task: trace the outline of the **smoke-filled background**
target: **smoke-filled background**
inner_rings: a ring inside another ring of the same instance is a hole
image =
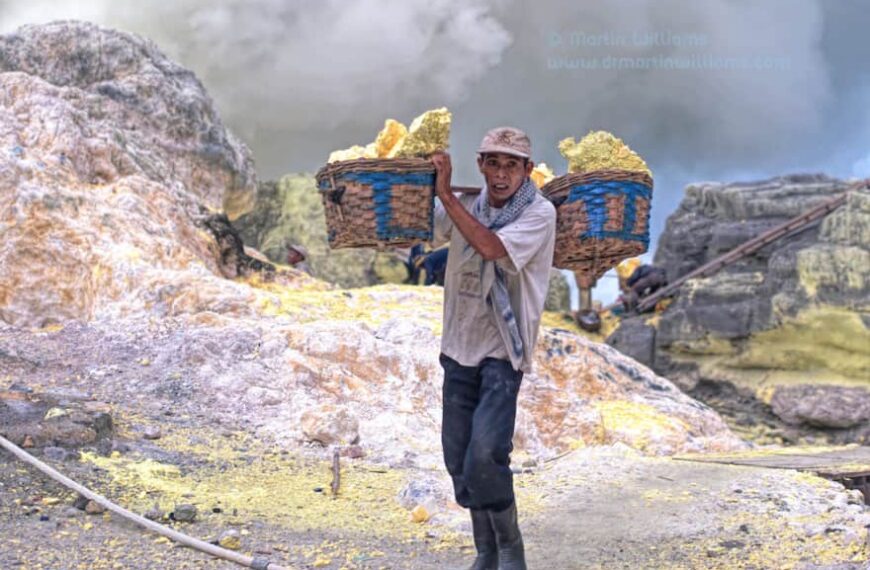
[[[426,109],[446,105],[455,113],[451,142],[457,184],[478,183],[472,154],[486,128],[503,124],[516,125],[531,134],[536,161],[545,161],[561,174],[566,167],[555,146],[565,136],[582,136],[591,129],[606,129],[618,135],[647,160],[655,176],[651,251],[669,213],[678,205],[685,183],[698,180],[741,180],[794,172],[820,171],[843,177],[870,176],[870,56],[864,37],[870,25],[866,0],[623,0],[600,3],[504,0],[295,0],[61,1],[45,0],[0,0],[0,33],[12,32],[19,25],[73,17],[139,33],[156,41],[166,53],[199,74],[228,124],[253,150],[261,177],[268,180],[292,171],[316,171],[331,150],[371,141],[388,116],[407,122]]]

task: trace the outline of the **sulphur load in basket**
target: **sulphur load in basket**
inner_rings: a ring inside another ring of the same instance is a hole
[[[542,193],[557,206],[557,233],[554,263],[556,267],[571,269],[587,283],[594,283],[600,276],[623,260],[646,252],[649,242],[649,217],[653,183],[650,171],[644,160],[617,137],[604,131],[591,132],[577,143],[572,137],[559,142],[559,150],[569,161],[569,174],[556,177],[543,186]]]
[[[448,145],[452,115],[446,107],[428,111],[415,118],[409,127],[393,119],[387,119],[383,128],[377,136],[375,141],[364,146],[355,145],[347,149],[331,152],[328,163],[366,158],[420,158],[427,157],[436,152],[446,150]]]
[[[573,137],[563,139],[558,146],[560,152],[568,161],[568,173],[581,173],[602,170],[623,170],[637,172],[644,172],[651,176],[651,173],[645,161],[625,144],[621,139],[606,131],[591,131],[577,143]]]
[[[423,113],[407,128],[399,122],[389,118],[373,143],[332,153],[326,166],[316,174],[317,185],[322,197],[326,219],[330,248],[389,247],[405,247],[432,239],[433,229],[435,170],[427,157],[433,153],[448,148],[451,115],[445,107]]]
[[[551,169],[544,163],[542,162],[535,165],[530,175],[530,177],[537,187],[541,188],[555,177],[555,175]]]

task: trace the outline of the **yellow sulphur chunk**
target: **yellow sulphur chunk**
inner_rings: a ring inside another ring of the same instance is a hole
[[[47,411],[44,417],[45,420],[49,420],[54,418],[66,416],[70,414],[65,410],[61,408],[57,407],[53,407]]]
[[[387,119],[375,141],[365,146],[355,145],[347,149],[333,151],[328,158],[328,163],[366,158],[403,158],[428,156],[437,151],[447,149],[452,117],[447,108],[442,108],[428,111],[414,119],[409,129],[395,119]]]
[[[366,148],[359,145],[355,145],[347,149],[334,151],[330,154],[328,161],[330,163],[340,161],[352,160],[365,157],[366,153]]]
[[[415,118],[409,127],[407,136],[394,147],[390,157],[404,158],[423,157],[430,155],[437,151],[445,150],[448,146],[452,116],[446,107],[430,110]]]
[[[422,523],[428,521],[431,515],[425,507],[421,505],[418,505],[412,510],[411,515],[412,521],[416,523]]]
[[[641,258],[635,257],[624,260],[617,265],[616,270],[618,276],[620,280],[627,280],[631,275],[641,264]]]
[[[606,131],[592,131],[578,142],[572,137],[563,139],[558,146],[560,152],[568,161],[568,170],[572,173],[579,173],[609,169],[615,169],[651,173],[647,165],[642,158],[629,148],[621,139]]]
[[[394,148],[396,148],[407,135],[408,131],[407,127],[400,122],[393,119],[387,119],[383,128],[378,135],[374,143],[376,157],[382,158],[389,157]]]
[[[232,550],[239,550],[241,547],[241,541],[239,533],[233,530],[225,532],[220,538],[218,542],[221,547],[226,548]]]
[[[536,165],[529,176],[538,188],[544,187],[543,186],[555,177],[554,172],[543,162]]]

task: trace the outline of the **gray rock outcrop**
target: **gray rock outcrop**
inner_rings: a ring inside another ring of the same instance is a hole
[[[774,413],[788,423],[794,425],[806,424],[819,427],[843,429],[856,427],[870,420],[870,392],[864,389],[833,386],[798,385],[785,387],[777,390],[771,401],[771,406]]]
[[[700,382],[727,382],[769,404],[780,388],[809,384],[816,393],[832,392],[822,399],[836,399],[841,386],[870,390],[870,188],[852,189],[845,204],[818,222],[770,244],[710,277],[690,280],[656,321],[654,329],[644,327],[642,317],[627,318],[609,342],[690,391]],[[822,175],[791,175],[753,183],[704,183],[687,186],[684,201],[669,219],[653,262],[665,268],[672,281],[763,232],[845,192],[850,183]],[[820,427],[813,415],[795,414],[782,407],[783,398],[773,410],[789,426],[799,417],[805,417],[804,426]],[[830,429],[850,422],[844,417],[821,422]]]

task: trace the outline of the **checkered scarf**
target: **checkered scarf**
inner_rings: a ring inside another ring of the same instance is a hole
[[[513,367],[518,370],[523,357],[523,341],[510,300],[509,294],[503,270],[493,261],[479,259],[482,291],[488,306],[494,310],[496,317],[495,321],[510,356]],[[527,177],[519,189],[496,214],[488,203],[488,190],[485,186],[472,207],[471,213],[481,223],[492,231],[497,231],[518,219],[524,210],[535,200],[538,190],[535,184]],[[463,265],[475,256],[476,251],[467,243],[461,265]]]

